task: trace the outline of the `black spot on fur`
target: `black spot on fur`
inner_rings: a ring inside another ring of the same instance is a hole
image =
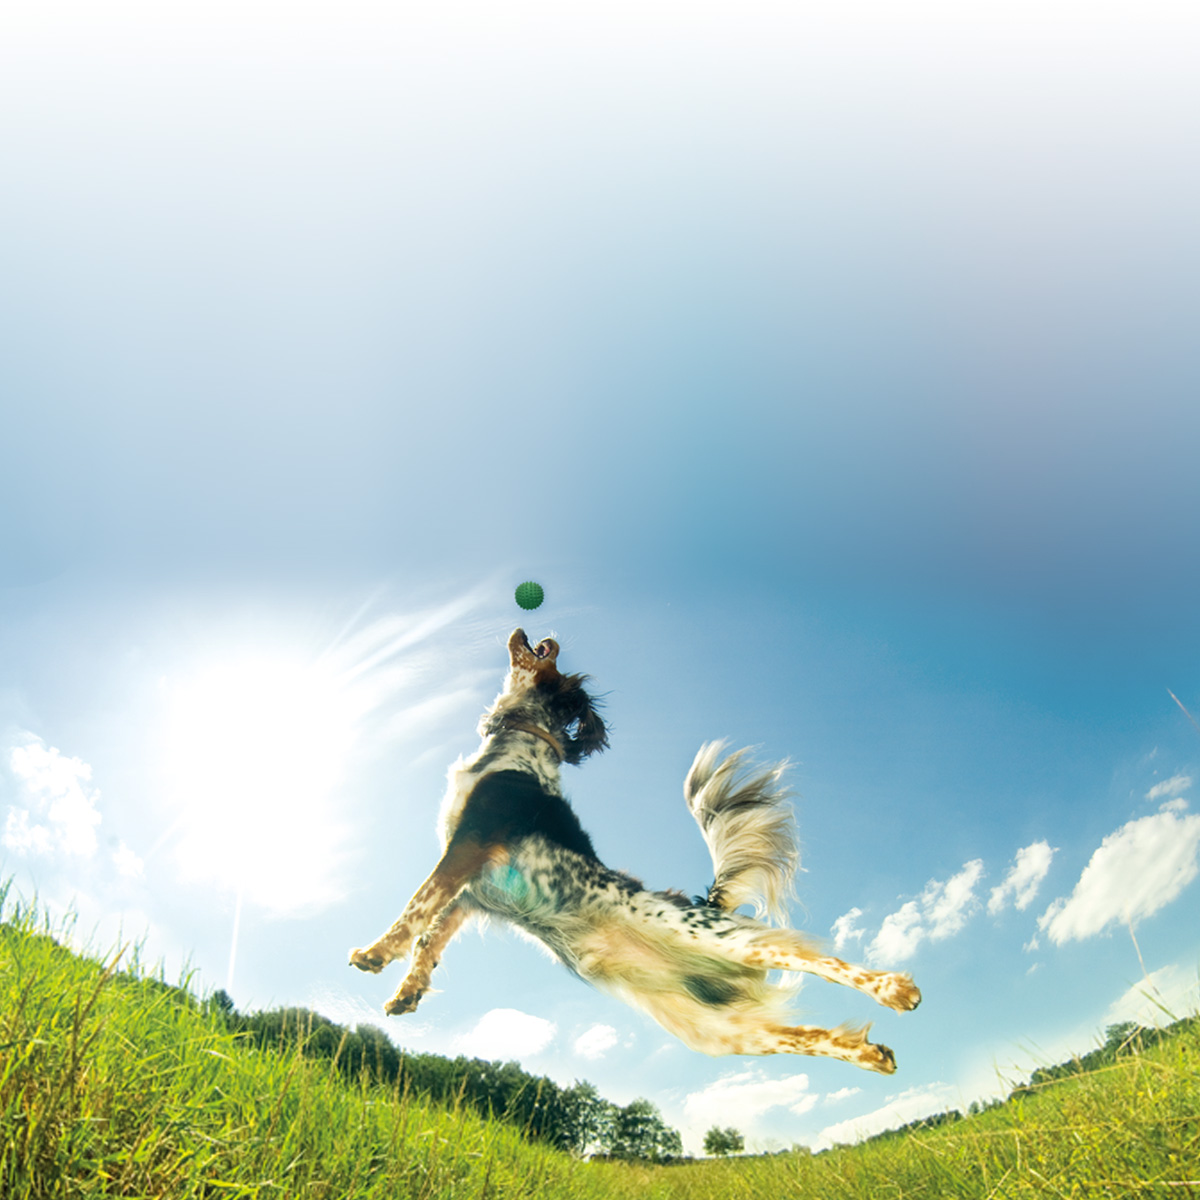
[[[705,930],[710,930],[717,926],[725,924],[724,916],[720,911],[711,909],[706,906],[688,906],[681,919],[687,924],[698,926]]]
[[[702,976],[686,976],[682,982],[687,992],[702,1003],[714,1006],[718,1006],[730,1003],[737,995],[737,988],[729,983]]]

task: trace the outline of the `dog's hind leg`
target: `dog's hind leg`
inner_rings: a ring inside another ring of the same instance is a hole
[[[486,846],[471,837],[459,841],[453,841],[432,873],[412,897],[401,916],[386,933],[365,949],[353,949],[350,954],[350,964],[362,970],[377,973],[393,960],[408,955],[414,941],[428,930],[438,916],[479,872],[486,863],[496,858],[500,848]]]
[[[835,983],[852,987],[870,996],[883,1006],[902,1012],[915,1009],[921,1001],[921,993],[909,974],[869,970],[817,952],[803,936],[788,930],[767,930],[746,938],[728,939],[729,952],[740,961],[755,967],[810,973]]]
[[[422,997],[430,987],[432,971],[436,968],[447,945],[471,914],[459,901],[453,901],[435,920],[428,930],[416,939],[410,970],[394,995],[383,1007],[388,1014],[395,1015],[415,1011]]]
[[[831,1030],[816,1027],[767,1025],[758,1033],[747,1038],[738,1052],[746,1054],[760,1054],[783,1053],[829,1057],[845,1061],[861,1068],[883,1074],[893,1074],[896,1070],[895,1055],[886,1045],[869,1043],[867,1036],[870,1026],[855,1027],[843,1025]]]
[[[789,1026],[782,1024],[774,1007],[762,1008],[699,1001],[685,989],[681,991],[631,995],[627,993],[623,997],[650,1015],[691,1049],[711,1056],[738,1055],[762,1056],[780,1053],[827,1057],[842,1060],[864,1069],[891,1075],[896,1069],[894,1054],[888,1047],[867,1041],[869,1026],[839,1026],[831,1030],[812,1026]]]

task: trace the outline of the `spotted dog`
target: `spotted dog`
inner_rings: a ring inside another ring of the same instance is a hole
[[[826,1029],[789,1023],[786,1011],[795,989],[768,981],[768,971],[805,972],[858,989],[896,1012],[915,1009],[922,996],[909,975],[864,969],[823,954],[809,937],[737,912],[741,905],[754,905],[757,917],[780,919],[799,857],[780,779],[782,768],[748,768],[744,750],[722,757],[722,743],[703,745],[684,780],[685,798],[711,853],[716,878],[704,899],[690,900],[677,891],[648,891],[637,879],[604,866],[561,789],[560,765],[578,763],[608,746],[607,730],[584,686],[588,677],[558,672],[559,644],[548,638],[533,648],[520,628],[508,640],[510,666],[502,691],[480,722],[481,747],[452,766],[439,820],[443,856],[393,926],[370,946],[351,951],[350,963],[375,974],[393,960],[411,955],[408,973],[384,1009],[392,1015],[414,1011],[448,942],[473,914],[501,918],[543,943],[576,975],[649,1014],[693,1050],[712,1055],[789,1053],[833,1057],[882,1074],[896,1071],[892,1050],[866,1040],[869,1026]]]

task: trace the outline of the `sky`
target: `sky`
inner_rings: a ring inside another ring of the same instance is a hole
[[[613,1102],[649,1097],[696,1153],[710,1125],[739,1127],[751,1149],[828,1145],[1000,1093],[1034,1068],[1092,1048],[1109,1022],[1166,1020],[1197,1008],[1200,736],[1200,422],[1197,11],[1185,3],[667,3],[106,3],[15,0],[0,18],[0,878],[74,922],[75,940],[101,952],[132,938],[141,960],[203,991],[225,986],[240,1009],[305,1004],[343,1023],[376,1022],[410,1050],[515,1060],[564,1084],[588,1078]],[[658,887],[703,892],[712,869],[681,792],[695,750],[714,737],[787,761],[804,863],[790,919],[850,960],[914,973],[925,1003],[902,1016],[817,979],[802,988],[798,1022],[871,1021],[900,1064],[890,1079],[822,1059],[700,1057],[501,927],[459,935],[416,1015],[382,1017],[400,968],[370,978],[346,967],[346,952],[383,932],[437,859],[434,823],[448,764],[476,747],[475,722],[502,682],[508,632],[559,638],[563,669],[591,674],[611,725],[611,750],[565,773],[565,787],[604,860]],[[543,608],[523,614],[512,591],[525,578],[546,587]]]

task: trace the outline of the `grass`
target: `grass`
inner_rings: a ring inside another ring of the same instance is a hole
[[[262,1198],[303,1196],[319,1200],[474,1197],[516,1199],[549,1195],[587,1199],[600,1195],[585,1163],[524,1140],[516,1127],[481,1117],[463,1106],[436,1107],[365,1080],[350,1087],[331,1062],[305,1058],[301,1036],[286,1052],[251,1049],[225,1030],[220,1018],[178,990],[121,968],[121,955],[101,963],[78,957],[58,944],[32,911],[17,909],[0,928],[0,1195],[7,1200],[78,1197]]]
[[[656,1171],[657,1190],[647,1189],[656,1200],[734,1200],[771,1196],[810,1200],[879,1200],[954,1197],[988,1200],[1021,1197],[1128,1198],[1146,1196],[1200,1196],[1200,1021],[1194,1018],[1171,1037],[1139,1054],[1129,1054],[1110,1066],[1045,1085],[1029,1095],[956,1122],[819,1154],[709,1161]]]
[[[1118,1197],[1200,1195],[1200,1022],[1193,1021],[1164,1042],[1104,1068],[1037,1088],[1034,1093],[957,1122],[812,1156],[795,1154],[659,1167],[634,1163],[584,1163],[524,1139],[512,1125],[484,1119],[463,1105],[440,1106],[369,1081],[348,1085],[334,1063],[305,1056],[302,1029],[285,1049],[256,1050],[230,1034],[216,1012],[137,969],[135,950],[97,963],[61,947],[34,910],[17,906],[0,923],[0,1195],[7,1200],[108,1197],[253,1198],[492,1200],[549,1197],[577,1200],[746,1200],[766,1196],[790,1200],[882,1200],[894,1197]]]

